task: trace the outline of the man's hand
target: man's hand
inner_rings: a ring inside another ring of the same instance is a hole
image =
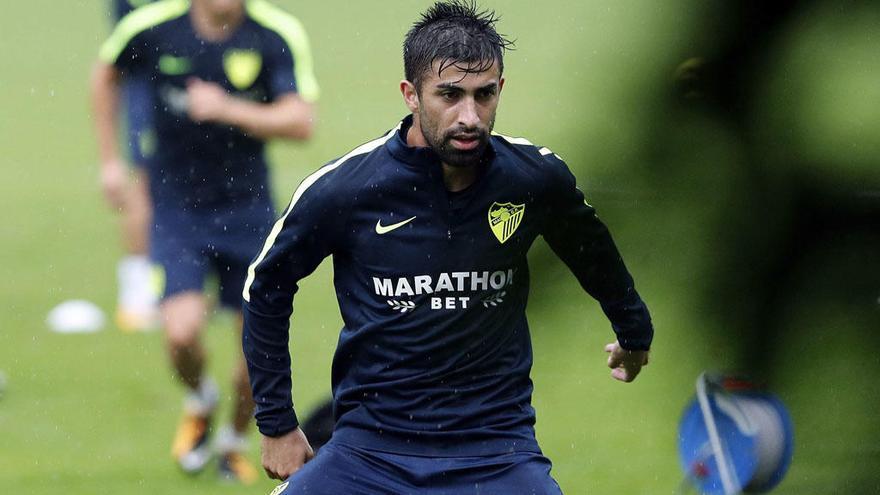
[[[189,116],[192,120],[197,122],[212,121],[223,121],[225,113],[227,110],[231,97],[220,85],[211,82],[207,82],[197,78],[191,78],[187,83],[188,111]]]
[[[635,350],[629,350],[623,349],[616,341],[606,345],[604,350],[610,354],[607,361],[608,367],[612,369],[611,375],[614,379],[625,382],[632,382],[640,372],[642,367],[648,365],[649,351]]]
[[[262,436],[262,466],[270,478],[281,480],[285,480],[300,469],[303,465],[314,457],[314,452],[305,435],[299,427],[279,437]]]
[[[102,191],[110,206],[116,209],[122,209],[125,204],[126,194],[128,182],[128,167],[122,160],[111,160],[101,165],[100,170],[100,180]]]

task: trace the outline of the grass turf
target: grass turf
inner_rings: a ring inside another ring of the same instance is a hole
[[[658,85],[685,45],[697,2],[551,2],[538,13],[524,1],[485,2],[503,13],[501,28],[518,40],[518,49],[508,55],[505,91],[497,127],[503,134],[524,135],[567,158],[615,234],[642,292],[653,310],[658,336],[650,366],[637,382],[625,386],[609,379],[601,348],[613,336],[597,308],[540,242],[533,256],[535,271],[529,313],[534,337],[537,431],[545,452],[554,462],[554,475],[567,493],[672,494],[680,478],[675,444],[677,421],[699,370],[729,366],[724,343],[733,339],[712,323],[698,303],[700,266],[713,255],[707,227],[712,217],[687,201],[653,197],[650,185],[634,180],[631,164]],[[69,298],[87,298],[111,312],[115,296],[114,266],[120,251],[115,218],[100,198],[87,102],[87,71],[107,30],[105,1],[32,1],[7,4],[0,22],[1,149],[0,194],[5,205],[0,230],[4,270],[0,363],[10,382],[0,402],[0,486],[3,493],[265,493],[274,485],[265,478],[254,488],[220,486],[209,472],[191,479],[179,473],[167,454],[182,395],[170,376],[159,334],[124,335],[112,328],[95,335],[69,336],[50,334],[43,321],[50,307]],[[870,377],[880,366],[875,355],[850,331],[827,338],[827,329],[856,328],[877,317],[860,306],[861,321],[843,320],[853,309],[824,305],[819,291],[810,307],[793,310],[787,325],[798,331],[780,361],[779,393],[791,407],[798,439],[792,471],[776,493],[878,493],[876,433],[863,407],[880,399]],[[280,3],[296,10],[310,32],[323,93],[318,134],[309,145],[280,144],[271,148],[279,203],[283,203],[300,179],[323,163],[392,126],[406,111],[395,88],[401,76],[400,45],[404,32],[426,2]],[[292,342],[295,399],[301,412],[312,408],[329,392],[329,363],[340,324],[326,262],[303,286],[296,302]],[[211,353],[210,369],[226,389],[235,350],[231,318],[218,314],[205,334]]]

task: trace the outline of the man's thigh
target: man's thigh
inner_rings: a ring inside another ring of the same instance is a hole
[[[408,487],[387,473],[395,468],[383,460],[381,456],[371,456],[359,450],[337,445],[331,441],[322,447],[315,458],[287,480],[288,485],[280,495],[379,495],[412,493]]]
[[[421,480],[420,485],[425,487],[424,491],[416,492],[434,495],[506,495],[510,494],[523,495],[561,495],[561,490],[550,474],[552,466],[550,460],[538,453],[526,452],[514,452],[495,456],[436,459],[430,460],[435,470],[429,478]],[[429,472],[426,468],[420,472]]]
[[[520,495],[560,495],[562,491],[550,475],[551,464],[549,460],[537,453],[514,453],[495,456],[475,457],[436,458],[383,453],[335,444],[332,440],[320,450],[316,458],[288,480],[284,495],[317,494],[385,495],[389,494],[448,495]]]

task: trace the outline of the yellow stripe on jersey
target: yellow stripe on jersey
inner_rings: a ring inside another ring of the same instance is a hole
[[[152,27],[182,15],[187,12],[190,6],[189,0],[160,0],[160,1],[141,7],[122,18],[116,26],[112,34],[104,43],[99,50],[99,60],[109,64],[114,64],[122,52],[131,40],[140,33]]]
[[[255,21],[264,27],[277,33],[289,47],[294,60],[294,75],[299,96],[307,102],[313,102],[317,100],[320,92],[318,84],[314,74],[313,63],[309,40],[303,25],[297,18],[264,0],[251,0],[246,3],[248,15]]]
[[[359,146],[339,159],[319,169],[304,179],[295,192],[284,214],[276,221],[265,242],[262,250],[259,255],[249,267],[242,295],[246,302],[250,302],[250,288],[254,280],[256,267],[261,263],[274,244],[283,227],[284,223],[299,199],[317,180],[338,167],[352,157],[371,152],[389,140],[399,130],[399,126],[382,137],[366,143]]]

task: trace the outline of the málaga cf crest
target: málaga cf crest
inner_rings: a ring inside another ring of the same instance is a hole
[[[524,213],[525,204],[517,205],[510,203],[500,203],[494,202],[489,209],[488,216],[489,224],[493,233],[498,239],[500,243],[503,243],[511,237],[520,224]]]
[[[226,52],[223,58],[223,66],[228,79],[237,89],[242,90],[246,89],[253,84],[260,72],[262,65],[262,59],[260,53],[252,50],[233,49]]]

